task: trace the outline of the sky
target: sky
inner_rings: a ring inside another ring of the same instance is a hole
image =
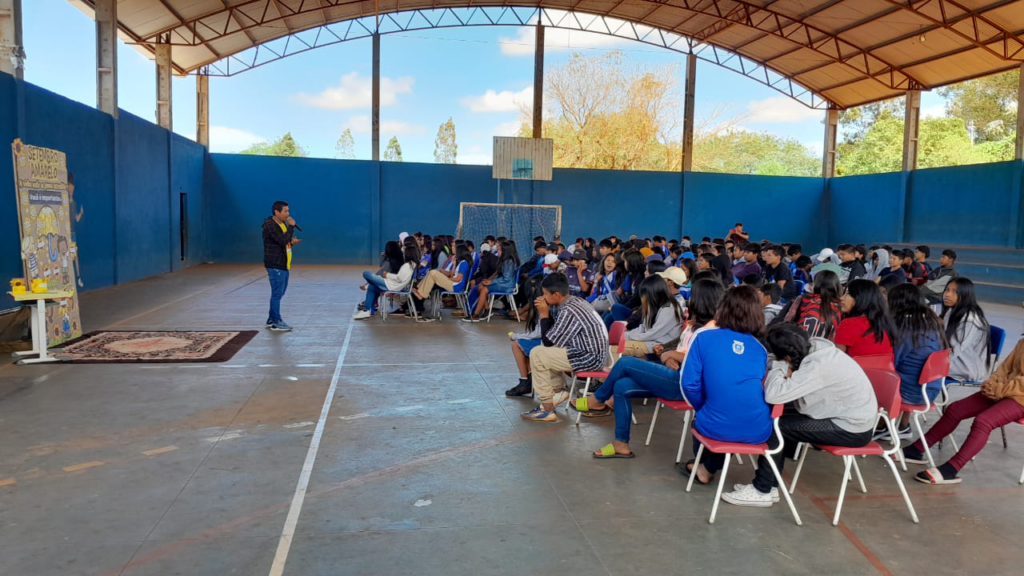
[[[533,28],[488,26],[429,30],[383,35],[381,39],[381,147],[397,135],[405,161],[433,162],[434,141],[439,125],[452,117],[456,126],[459,164],[490,164],[493,135],[514,135],[519,126],[519,102],[531,102],[533,70]],[[237,152],[254,143],[273,140],[290,131],[298,143],[313,157],[335,157],[335,143],[345,127],[352,129],[357,159],[371,158],[370,119],[371,39],[360,39],[333,45],[290,57],[229,77],[210,77],[211,152]],[[94,22],[66,0],[34,0],[23,3],[23,26],[26,55],[25,80],[89,106],[96,105]],[[703,118],[719,110],[740,118],[739,128],[795,139],[819,155],[823,146],[823,111],[812,110],[778,92],[734,72],[703,61],[697,61],[696,115]],[[574,51],[592,56],[618,49],[640,66],[676,65],[681,103],[685,56],[662,48],[597,34],[549,29],[546,36],[545,68],[549,70],[566,62]],[[134,47],[119,44],[119,108],[155,123],[155,65]],[[173,131],[195,140],[195,77],[173,77]],[[922,116],[942,116],[944,102],[935,93],[922,94]]]

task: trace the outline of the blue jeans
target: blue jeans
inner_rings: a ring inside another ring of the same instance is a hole
[[[642,397],[658,397],[669,400],[683,400],[680,384],[679,372],[663,365],[632,357],[622,357],[616,363],[605,381],[595,394],[597,400],[605,404],[614,394],[615,430],[615,440],[625,443],[629,443],[632,414],[631,398]]]
[[[376,309],[377,301],[380,295],[388,289],[384,278],[365,270],[362,277],[368,282],[364,304],[365,309],[370,311],[371,315],[376,313]]]
[[[271,288],[271,297],[268,318],[268,323],[273,324],[283,322],[280,311],[280,304],[288,286],[289,276],[289,271],[279,269],[267,268],[268,276]]]
[[[614,303],[610,311],[606,312],[602,315],[606,328],[610,329],[612,324],[617,321],[627,321],[632,314],[632,310],[626,306],[618,303]]]

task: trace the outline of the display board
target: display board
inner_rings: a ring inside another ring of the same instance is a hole
[[[77,290],[78,280],[78,250],[72,230],[73,206],[72,196],[69,191],[66,155],[60,151],[27,145],[19,139],[12,143],[21,245],[20,249],[26,283],[30,285],[33,279],[41,279],[47,282],[49,291],[68,291],[74,293],[74,297],[46,306],[47,345],[51,347],[81,336],[82,332]]]
[[[548,181],[552,180],[553,155],[553,139],[541,139],[495,136],[493,144],[493,159],[492,178],[497,179],[526,180],[535,180]]]

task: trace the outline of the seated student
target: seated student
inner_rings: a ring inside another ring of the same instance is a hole
[[[846,294],[841,297],[843,319],[836,332],[834,340],[838,349],[845,352],[851,357],[879,355],[892,355],[895,330],[886,301],[878,285],[868,280],[859,279],[850,283]]]
[[[571,253],[563,253],[564,256],[568,256],[567,267],[565,271],[569,284],[571,295],[583,298],[587,297],[590,293],[595,276],[589,267],[587,257],[585,251],[581,249],[577,249]]]
[[[871,441],[877,416],[877,402],[871,382],[854,360],[840,351],[829,340],[808,337],[806,332],[790,324],[780,324],[769,328],[766,340],[771,366],[764,381],[764,400],[770,404],[793,404],[795,410],[784,413],[778,423],[783,440],[783,450],[771,457],[781,475],[786,457],[793,458],[800,442],[857,448],[865,446]],[[722,495],[722,500],[738,506],[769,507],[779,498],[777,481],[765,456],[760,456],[752,484],[735,486],[733,491]],[[774,436],[768,444],[776,446]]]
[[[698,266],[694,259],[690,258],[682,258],[678,264],[677,267],[681,268],[686,274],[688,282],[692,282],[693,277],[698,271]],[[690,286],[682,286],[679,288],[686,288]]]
[[[838,258],[830,248],[825,248],[812,258],[815,264],[810,273],[813,279],[819,272],[827,270],[834,273],[842,280],[843,270],[837,263],[833,262],[833,258],[838,261]]]
[[[782,291],[777,284],[769,283],[761,287],[761,296],[766,326],[772,322],[779,314],[783,307],[779,302],[781,298]]]
[[[681,268],[677,267],[671,267],[654,273],[665,281],[666,287],[670,295],[679,305],[685,314],[687,305],[685,296],[680,292],[684,286],[688,286],[689,278],[688,274]]]
[[[857,259],[853,246],[847,244],[843,244],[838,247],[837,252],[841,262],[840,266],[841,270],[840,275],[840,281],[845,285],[857,279],[862,278],[867,274],[863,264]]]
[[[888,295],[889,306],[895,328],[895,368],[901,379],[900,393],[904,403],[920,405],[925,403],[919,379],[923,368],[928,358],[932,353],[945,349],[949,346],[941,320],[935,314],[925,303],[917,286],[907,283],[894,288]],[[941,391],[941,378],[926,384],[926,390],[929,401],[933,401]],[[909,413],[904,412],[899,425],[898,432],[901,437],[910,437]]]
[[[853,248],[855,259],[865,270],[865,277],[870,272],[872,265],[868,258],[868,250],[864,244],[857,244]]]
[[[386,273],[397,273],[404,262],[403,250],[401,245],[397,242],[392,240],[387,242],[381,258],[380,266],[376,274],[381,277]],[[360,290],[367,290],[368,284],[364,284],[360,286]],[[365,304],[361,302],[358,306],[359,310],[364,310]]]
[[[733,276],[741,279],[750,274],[756,274],[760,275],[761,267],[757,262],[761,252],[761,247],[757,244],[751,242],[744,246],[743,251],[743,261],[733,267],[731,271]]]
[[[773,245],[763,252],[766,265],[762,273],[766,283],[773,283],[778,285],[782,292],[781,299],[787,302],[799,295],[796,284],[793,280],[791,272],[788,266],[783,262],[784,252],[781,246]]]
[[[940,267],[929,271],[927,276],[927,280],[921,288],[921,292],[931,305],[942,301],[942,296],[949,281],[958,275],[954,267],[957,256],[956,252],[950,248],[942,251],[940,262]]]
[[[678,339],[685,320],[685,315],[677,300],[669,292],[664,279],[656,274],[643,279],[640,286],[641,304],[641,320],[638,326],[626,332],[626,345],[622,355],[643,358],[654,352],[654,345],[663,344]]]
[[[617,301],[612,307],[610,311],[603,314],[603,319],[608,329],[614,321],[627,320],[640,305],[639,286],[646,274],[646,262],[638,250],[630,249],[623,253],[623,262],[627,273],[625,282],[617,291]]]
[[[670,254],[667,263],[670,267],[673,266],[679,266],[683,256],[682,256],[685,251],[682,247],[677,245],[669,249]]]
[[[698,271],[705,270],[713,270],[714,268],[715,257],[709,253],[705,254],[701,254],[696,260]]]
[[[926,260],[930,257],[930,248],[926,245],[921,245],[916,247],[913,252],[912,271],[911,278],[916,284],[921,285],[928,279],[932,269]]]
[[[803,257],[801,244],[790,244],[786,250],[787,255],[786,262],[790,267],[791,273],[795,273],[796,263]]]
[[[544,258],[549,252],[549,246],[541,240],[534,243],[534,253],[528,261],[520,266],[520,278],[530,278],[542,275],[543,270],[542,265]]]
[[[811,271],[814,267],[814,263],[810,257],[805,255],[800,255],[793,263],[792,275],[794,280],[803,282],[806,285],[811,283]]]
[[[974,418],[970,431],[957,453],[945,463],[917,474],[915,479],[928,485],[955,484],[961,482],[958,472],[985,447],[992,431],[1008,424],[1024,419],[1024,339],[1021,339],[993,375],[985,380],[979,392],[947,405],[940,419],[924,436],[929,446],[934,446],[951,433],[965,420]],[[907,463],[929,464],[923,452],[923,446],[920,440],[902,450]]]
[[[526,318],[526,331],[521,333],[509,333],[509,338],[512,342],[512,349],[520,374],[519,383],[504,393],[508,397],[517,397],[533,393],[529,356],[532,350],[541,344],[541,333],[539,313],[531,306]],[[544,295],[541,287],[544,276],[529,278],[523,289],[532,302]],[[558,306],[551,306],[550,313],[552,318],[557,318]]]
[[[475,290],[478,291],[472,315],[462,319],[466,322],[480,322],[483,309],[487,306],[487,295],[491,292],[512,292],[516,284],[516,272],[519,266],[519,259],[510,242],[506,241],[499,244],[498,257],[498,272],[491,278],[482,281]]]
[[[439,287],[446,292],[460,292],[464,290],[471,266],[471,258],[468,248],[464,245],[460,245],[457,249],[456,258],[454,259],[457,263],[452,270],[443,270],[439,269],[429,271],[412,291],[414,297],[420,300],[427,298],[435,286]]]
[[[741,284],[751,286],[758,290],[765,284],[764,278],[759,274],[749,274],[741,279]]]
[[[837,275],[828,269],[817,273],[814,277],[812,288],[785,306],[774,321],[792,323],[801,327],[812,337],[820,337],[832,340],[835,334],[836,328],[840,323],[842,316],[840,305],[841,286]]]
[[[902,257],[902,268],[905,274],[907,281],[912,281],[914,272],[914,251],[907,249],[903,249],[900,253]]]
[[[901,282],[906,282],[906,275],[902,268],[902,254],[896,250],[890,253],[883,248],[876,250],[875,254],[878,259],[878,266],[883,266],[886,264],[888,266],[880,268],[877,272],[877,276],[873,280],[880,284],[882,281],[891,276],[899,278]]]
[[[602,258],[602,265],[593,278],[591,293],[586,300],[600,313],[610,311],[612,306],[616,301],[617,291],[624,279],[625,273],[624,268],[620,267],[615,254],[609,253]]]
[[[991,353],[990,327],[983,311],[976,301],[973,282],[965,277],[955,277],[947,283],[943,297],[943,307],[942,316],[945,326],[945,332],[951,349],[949,377],[960,382],[982,382],[990,375]]]
[[[608,332],[597,313],[583,299],[569,295],[568,281],[564,274],[557,273],[545,276],[541,285],[543,295],[535,301],[534,306],[540,318],[542,345],[534,348],[529,356],[533,379],[532,383],[540,404],[536,409],[521,414],[522,419],[534,421],[556,422],[555,406],[568,399],[569,394],[564,389],[566,373],[604,369],[608,359]],[[550,308],[558,306],[557,318],[551,318]]]
[[[380,295],[387,291],[403,291],[410,288],[421,260],[419,250],[414,246],[407,246],[403,252],[403,264],[397,273],[382,272],[379,276],[368,271],[363,273],[363,277],[367,281],[366,296],[364,300],[364,309],[359,311],[354,315],[353,319],[360,320],[367,319],[375,315],[377,308],[377,301]]]
[[[887,300],[889,291],[901,284],[908,282],[903,274],[891,274],[881,279],[879,283],[879,287]]]
[[[632,412],[631,397],[658,397],[666,399],[682,400],[679,369],[685,358],[695,334],[704,329],[715,328],[714,318],[725,290],[716,276],[699,280],[694,283],[691,296],[691,314],[679,339],[677,349],[670,351],[662,350],[663,346],[655,346],[655,351],[660,352],[663,365],[632,357],[621,357],[614,365],[608,377],[593,395],[580,398],[571,406],[585,417],[607,416],[614,408],[615,418],[615,441],[592,454],[596,458],[633,458],[629,446]]]

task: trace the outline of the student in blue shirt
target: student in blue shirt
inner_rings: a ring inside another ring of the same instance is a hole
[[[680,371],[680,385],[684,396],[695,409],[694,427],[703,435],[722,441],[757,444],[767,441],[772,433],[771,407],[765,402],[762,382],[765,376],[768,356],[759,339],[765,332],[764,316],[759,293],[753,286],[742,285],[727,291],[715,317],[717,328],[700,330],[694,337]],[[689,461],[679,470],[686,475],[696,473],[698,483],[708,484],[724,464],[724,455],[704,451],[701,462]],[[695,455],[701,444],[695,440],[693,448]]]

